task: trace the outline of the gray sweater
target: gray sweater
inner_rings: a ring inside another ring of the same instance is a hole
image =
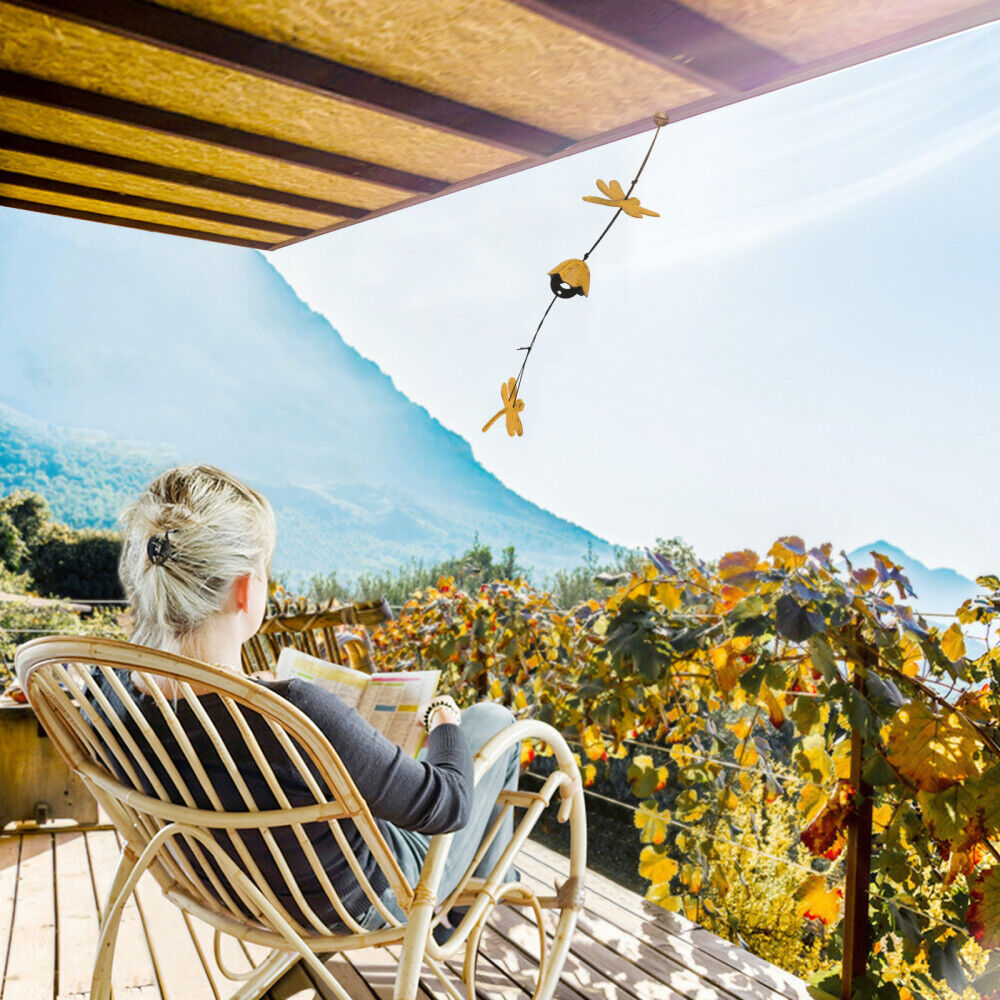
[[[311,683],[294,679],[261,683],[300,709],[315,723],[334,747],[381,827],[386,823],[430,835],[458,830],[467,823],[472,789],[473,760],[457,725],[439,725],[428,737],[426,759],[419,762],[407,756],[336,696]],[[359,918],[370,906],[327,824],[305,824],[306,833],[326,872],[348,910]],[[245,745],[238,728],[216,694],[200,698],[261,810],[279,807]],[[186,701],[177,702],[178,717],[226,810],[244,811],[247,806]],[[293,807],[316,801],[262,718],[250,709],[241,710]],[[277,827],[271,831],[307,902],[324,922],[335,923],[337,918],[290,827]],[[200,808],[213,808],[185,757],[164,723],[152,699],[136,690],[125,670],[117,674],[161,740]],[[242,831],[241,835],[255,864],[292,917],[310,927],[287,890],[268,846],[258,831]],[[342,828],[375,892],[381,893],[388,884],[354,825],[344,820]],[[102,690],[141,749],[145,738],[99,673]],[[176,804],[184,801],[151,750],[145,757]],[[244,868],[226,832],[213,831],[216,839],[237,864]],[[145,793],[154,794],[151,784],[136,766]],[[230,888],[216,864],[208,861],[225,888]],[[186,844],[184,850],[193,865],[197,863]]]

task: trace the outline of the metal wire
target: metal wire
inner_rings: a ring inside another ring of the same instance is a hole
[[[710,839],[757,855],[799,870],[811,875],[829,875],[829,872],[820,872],[778,856],[770,854],[752,846],[725,839],[690,826],[670,817],[669,819],[662,820],[665,824],[676,827],[690,833]],[[600,794],[584,787],[584,794],[600,800],[629,810],[634,813],[638,812],[638,807]]]

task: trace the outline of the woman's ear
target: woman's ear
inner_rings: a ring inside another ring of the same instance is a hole
[[[240,576],[235,579],[232,586],[232,598],[238,610],[247,613],[250,605],[250,588],[251,574],[248,573]]]

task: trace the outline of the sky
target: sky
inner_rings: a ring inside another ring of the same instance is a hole
[[[644,134],[299,244],[267,256],[308,304],[326,316],[349,344],[380,365],[401,391],[470,442],[477,460],[519,494],[617,544],[637,545],[680,534],[707,558],[744,546],[764,550],[781,534],[847,549],[885,537],[931,567],[949,566],[969,576],[1000,570],[997,388],[1000,360],[1000,25],[994,23],[666,127],[635,192],[661,219],[621,217],[591,259],[591,295],[556,303],[530,357],[522,385],[524,437],[508,437],[500,420],[484,435],[480,427],[501,406],[499,384],[518,372],[521,354],[550,298],[547,272],[564,259],[583,255],[612,212],[582,201],[600,178],[629,184],[651,138]]]

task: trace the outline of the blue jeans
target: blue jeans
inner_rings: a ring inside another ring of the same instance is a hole
[[[519,742],[511,746],[483,776],[473,793],[468,823],[454,834],[438,892],[438,900],[444,899],[458,884],[500,811],[495,800],[502,789],[517,790],[521,751]],[[473,756],[491,738],[514,722],[512,713],[500,704],[483,702],[461,712],[460,732]],[[399,828],[391,824],[382,824],[386,839],[410,885],[416,886],[429,845],[428,835]],[[493,868],[513,836],[513,815],[509,811],[501,828],[474,873],[475,877],[485,877]],[[381,896],[382,903],[400,920],[405,922],[406,916],[398,905],[393,891],[390,887]],[[373,905],[359,922],[367,929],[376,929],[386,923]],[[520,878],[512,867],[507,876],[507,882]],[[423,748],[417,758],[423,759],[426,752]]]

